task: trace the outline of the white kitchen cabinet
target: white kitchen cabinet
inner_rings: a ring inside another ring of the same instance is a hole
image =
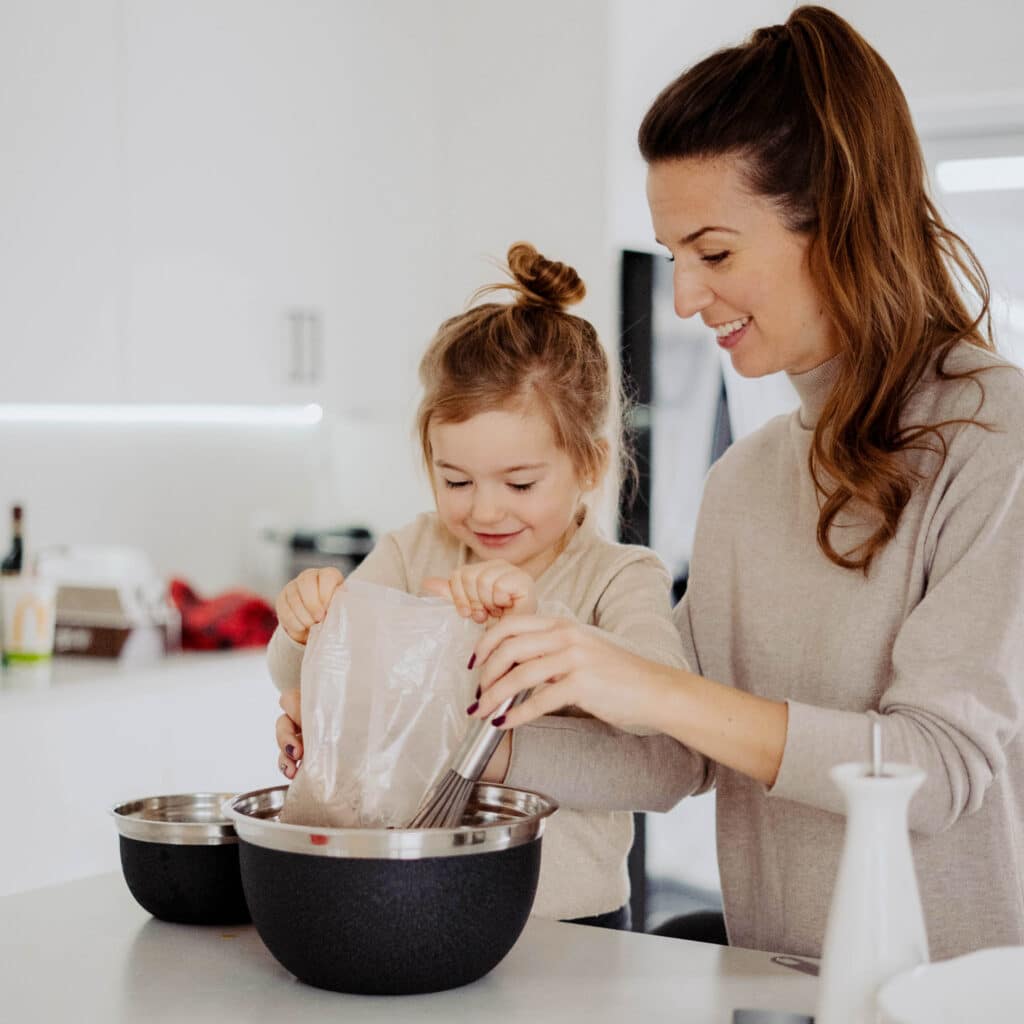
[[[13,0],[0,6],[0,137],[3,141],[0,181],[0,402],[35,402],[114,399],[121,383],[118,270],[122,227],[119,202],[118,140],[115,71],[117,0],[94,0],[87,4],[49,0]]]
[[[238,0],[106,0],[88,5],[52,0],[38,6],[23,0],[0,15],[1,131],[15,144],[0,166],[5,228],[0,234],[0,332],[5,358],[0,400],[265,403],[318,401],[348,411],[406,402],[421,347],[446,310],[436,309],[439,138],[434,79],[441,26],[429,6],[397,0],[370,5]],[[305,348],[292,347],[296,310],[305,315]]]
[[[434,30],[428,14],[412,4],[253,3],[248,0],[126,2],[124,24],[124,137],[127,293],[127,387],[133,399],[147,401],[265,402],[318,400],[347,408],[388,398],[390,361],[381,354],[405,336],[418,348],[423,331],[402,323],[395,286],[424,271],[419,251],[432,236],[433,122],[431,75]],[[293,310],[312,311],[320,329],[306,317],[303,348],[292,350]],[[427,228],[399,237],[398,227],[419,209]],[[293,369],[308,379],[295,382]]]
[[[324,305],[332,275],[323,225],[331,223],[329,168],[320,151],[331,110],[343,121],[345,98],[334,95],[329,36],[309,6],[219,1],[204,3],[126,2],[123,35],[124,142],[127,298],[127,389],[135,401],[266,402],[287,398],[286,311],[291,305]]]

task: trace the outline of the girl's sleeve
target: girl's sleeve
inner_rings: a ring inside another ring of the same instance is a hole
[[[606,588],[598,604],[593,628],[601,630],[604,635],[623,648],[649,660],[674,667],[687,669],[691,667],[684,653],[683,642],[673,620],[671,601],[671,578],[659,559],[652,554],[624,566]]]
[[[990,784],[1007,766],[1007,748],[1024,724],[1024,466],[1020,458],[979,472],[968,464],[948,485],[927,528],[925,542],[930,568],[926,592],[901,625],[893,646],[891,683],[882,695],[877,713],[834,710],[790,701],[788,730],[780,771],[769,793],[841,814],[841,795],[827,780],[827,768],[840,762],[867,760],[870,719],[880,720],[885,760],[915,764],[926,772],[926,780],[910,805],[910,828],[928,834],[940,833],[980,807]]]
[[[595,719],[550,715],[514,730],[511,759],[505,781],[508,785],[547,793],[569,808],[587,811],[667,811],[684,797],[709,789],[714,783],[713,765],[707,759],[662,733],[639,734],[619,730]],[[628,562],[614,575],[598,602],[593,629],[601,630],[601,635],[646,659],[681,668],[687,667],[682,641],[672,619],[669,575],[654,554]],[[542,601],[540,611],[568,614],[564,609],[547,608]]]
[[[400,589],[407,589],[407,576],[405,564],[399,545],[393,534],[388,534],[378,543],[348,578]],[[275,630],[269,643],[267,655],[269,672],[274,684],[280,692],[300,686],[301,664],[306,647],[290,638],[279,625]]]

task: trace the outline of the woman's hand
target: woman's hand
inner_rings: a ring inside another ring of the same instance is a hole
[[[289,637],[301,645],[307,642],[310,627],[323,620],[333,594],[344,582],[343,576],[335,567],[306,569],[283,588],[276,601],[275,608],[279,623]]]
[[[301,732],[301,698],[300,689],[296,687],[283,692],[278,703],[284,712],[276,721],[276,738],[280,750],[279,761],[279,768],[288,779],[294,778],[303,755]]]
[[[423,588],[426,593],[451,599],[461,615],[473,618],[475,622],[486,623],[489,617],[500,618],[509,615],[531,615],[536,612],[537,602],[535,580],[527,573],[502,559],[465,565],[452,573],[448,579],[434,577],[424,580]]]
[[[615,727],[643,726],[667,734],[712,760],[770,786],[774,784],[782,759],[788,728],[788,705],[783,701],[770,700],[700,676],[686,670],[660,665],[628,652],[602,636],[599,630],[585,628],[571,621],[532,616],[504,618],[485,633],[476,646],[475,656],[480,665],[481,698],[471,710],[476,718],[490,718],[499,706],[522,690],[535,687],[535,693],[491,723],[501,728],[510,729],[568,706],[576,706]]]
[[[536,688],[534,694],[493,723],[503,728],[512,728],[568,706],[575,706],[616,727],[657,725],[659,698],[666,686],[674,685],[664,667],[640,657],[570,620],[522,616],[503,619],[486,632],[475,648],[482,694],[472,716],[488,719],[500,705],[525,689]]]

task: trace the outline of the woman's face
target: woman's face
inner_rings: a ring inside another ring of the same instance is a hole
[[[714,330],[721,348],[729,352],[734,367],[744,377],[758,377],[780,371],[802,373],[824,362],[837,351],[834,333],[811,278],[807,257],[809,236],[788,230],[771,200],[751,194],[744,184],[741,161],[734,157],[680,159],[653,163],[648,169],[647,194],[657,241],[668,249],[673,260],[675,311],[683,319],[699,314],[706,325]]]

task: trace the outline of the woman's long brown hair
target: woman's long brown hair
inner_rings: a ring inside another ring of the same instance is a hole
[[[751,191],[774,201],[788,229],[809,234],[809,268],[837,334],[844,370],[816,425],[809,457],[811,475],[822,498],[817,530],[818,545],[839,566],[867,572],[874,557],[894,535],[914,482],[905,452],[930,447],[946,458],[945,426],[967,423],[986,426],[973,418],[907,426],[901,418],[910,395],[933,365],[940,379],[973,377],[984,395],[976,370],[957,375],[943,368],[949,352],[960,340],[992,351],[988,279],[969,246],[945,225],[927,190],[925,164],[904,94],[889,66],[847,22],[825,7],[801,6],[783,24],[757,30],[745,45],[716,52],[684,73],[660,94],[640,125],[639,145],[646,162],[733,155],[742,162]],[[848,507],[865,510],[874,529],[863,543],[840,554],[829,535],[837,516]],[[969,310],[957,278],[979,299],[977,315]]]

